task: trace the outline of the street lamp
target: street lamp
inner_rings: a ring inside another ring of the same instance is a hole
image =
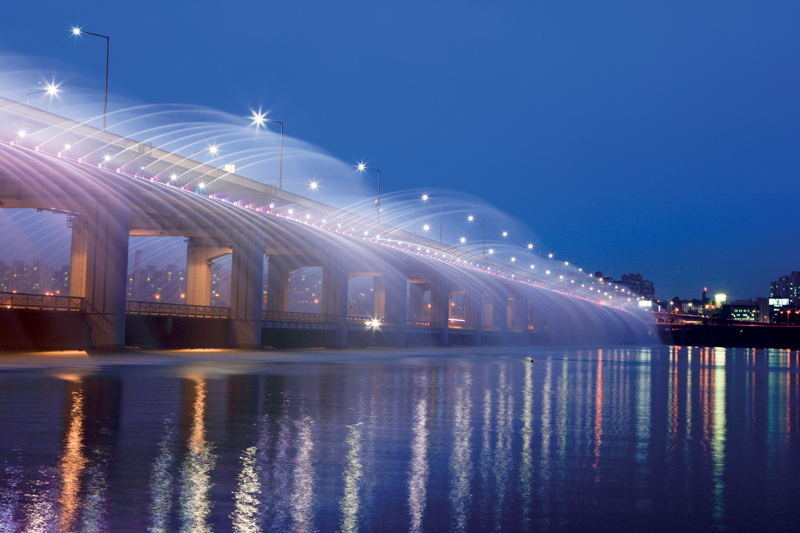
[[[315,191],[318,189],[319,185],[320,184],[316,181],[312,181],[306,186],[308,190]],[[295,194],[297,194],[297,192],[300,188],[305,187],[302,185],[300,186],[295,187]]]
[[[29,93],[27,93],[26,98],[26,105],[30,104],[29,103],[29,96],[42,93],[46,93],[51,96],[57,95],[59,86],[54,84],[47,84],[46,88],[41,90],[36,91]]]
[[[106,58],[105,89],[104,107],[103,122],[103,130],[107,129],[106,128],[107,105],[108,83],[109,54],[110,39],[109,36],[84,31],[79,28],[75,27],[72,29],[73,35],[77,36],[81,34],[85,34],[100,37],[106,39],[107,43]]]
[[[375,203],[376,205],[377,221],[380,222],[380,201],[381,179],[381,170],[376,168],[371,167],[367,167],[364,163],[358,163],[357,167],[359,171],[363,172],[367,170],[373,170],[378,172],[378,194],[377,199]]]
[[[443,220],[443,204],[442,199],[438,198],[432,198],[440,203],[440,242],[443,242],[442,236]],[[426,202],[432,199],[430,197],[427,193],[422,195],[422,201]]]
[[[266,122],[279,124],[281,129],[280,146],[279,180],[279,189],[282,189],[282,157],[283,149],[284,127],[283,122],[273,120],[266,118],[266,113],[262,113],[259,109],[259,112],[253,111],[252,119],[253,121],[251,125],[256,125],[257,129],[262,126],[266,128],[265,124]]]

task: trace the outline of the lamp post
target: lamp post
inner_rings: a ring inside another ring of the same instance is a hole
[[[266,113],[262,113],[259,109],[259,112],[253,111],[252,119],[257,128],[263,126],[266,122],[278,124],[280,125],[281,132],[280,143],[280,152],[279,175],[279,189],[282,190],[282,157],[283,149],[284,127],[283,122],[266,118]]]
[[[103,35],[90,32],[84,31],[77,27],[72,30],[74,35],[76,36],[81,34],[85,34],[100,37],[106,39],[107,42],[106,57],[105,90],[104,104],[103,125],[103,130],[107,129],[106,128],[107,107],[108,79],[109,55],[110,37]]]
[[[29,99],[31,95],[43,93],[47,93],[51,96],[57,95],[58,91],[58,85],[52,84],[47,84],[46,88],[41,90],[36,91],[29,93],[27,93],[26,98],[26,105],[29,105]]]
[[[438,201],[440,204],[440,243],[444,241],[442,239],[443,217],[443,203],[442,199],[438,198],[433,198],[432,200]],[[426,202],[432,199],[430,197],[427,193],[422,195],[423,202]]]
[[[376,202],[377,221],[380,222],[380,201],[381,179],[381,170],[376,168],[371,167],[367,167],[364,163],[359,163],[357,166],[358,170],[362,172],[366,170],[373,170],[378,172],[378,194]]]

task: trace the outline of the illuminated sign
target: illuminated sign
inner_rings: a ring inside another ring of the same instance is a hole
[[[727,295],[722,293],[717,293],[719,294],[715,294],[715,300],[717,304],[724,303],[727,299]]]
[[[789,299],[785,298],[770,298],[768,302],[770,306],[779,307],[788,306],[789,304]]]
[[[640,308],[645,308],[649,309],[652,308],[652,301],[650,300],[639,300],[638,304]]]

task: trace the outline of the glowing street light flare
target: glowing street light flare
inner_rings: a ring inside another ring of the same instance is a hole
[[[489,253],[490,255],[494,253],[494,249],[490,248],[489,251]]]
[[[429,231],[430,227],[428,224],[426,224],[423,226],[423,230],[425,231]]]
[[[263,126],[266,127],[266,113],[262,113],[260,109],[257,111],[253,110],[251,118],[253,122],[252,121],[251,125],[255,125],[257,129]]]
[[[529,249],[533,249],[534,245],[532,243],[528,243],[527,248]]]
[[[423,201],[428,201],[429,197],[428,194],[423,194],[421,198],[422,198]]]
[[[218,147],[214,144],[213,144],[209,146],[208,151],[209,153],[213,155],[217,155],[218,153]]]
[[[18,137],[21,138],[25,138],[26,136],[26,131],[24,130],[19,130],[18,133]]]
[[[503,231],[502,234],[503,237],[507,237],[508,236],[508,232],[507,231]]]
[[[466,241],[466,238],[465,237],[461,237],[460,240],[460,241],[463,245]]]
[[[468,221],[471,222],[475,221],[474,220],[474,216],[473,215],[469,215],[468,217]]]
[[[170,175],[170,180],[173,181],[177,179],[177,175],[173,173],[173,174]]]
[[[315,191],[318,189],[319,185],[320,184],[316,181],[311,181],[309,185],[309,188],[314,191]]]
[[[205,187],[205,184],[201,182],[199,185],[199,188],[202,189]]]

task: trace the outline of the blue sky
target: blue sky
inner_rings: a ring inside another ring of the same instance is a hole
[[[286,124],[287,132],[345,161],[363,160],[382,169],[384,191],[451,189],[479,197],[528,224],[546,250],[593,271],[598,269],[618,279],[623,273],[638,272],[655,283],[658,298],[698,297],[704,286],[737,297],[767,296],[770,281],[800,268],[797,212],[800,127],[800,4],[787,2],[182,2],[135,2],[42,1],[4,5],[0,36],[0,54],[30,57],[32,69],[69,71],[72,83],[102,91],[104,43],[77,40],[68,33],[72,25],[111,36],[110,91],[113,99],[202,105],[239,115],[261,105]]]

